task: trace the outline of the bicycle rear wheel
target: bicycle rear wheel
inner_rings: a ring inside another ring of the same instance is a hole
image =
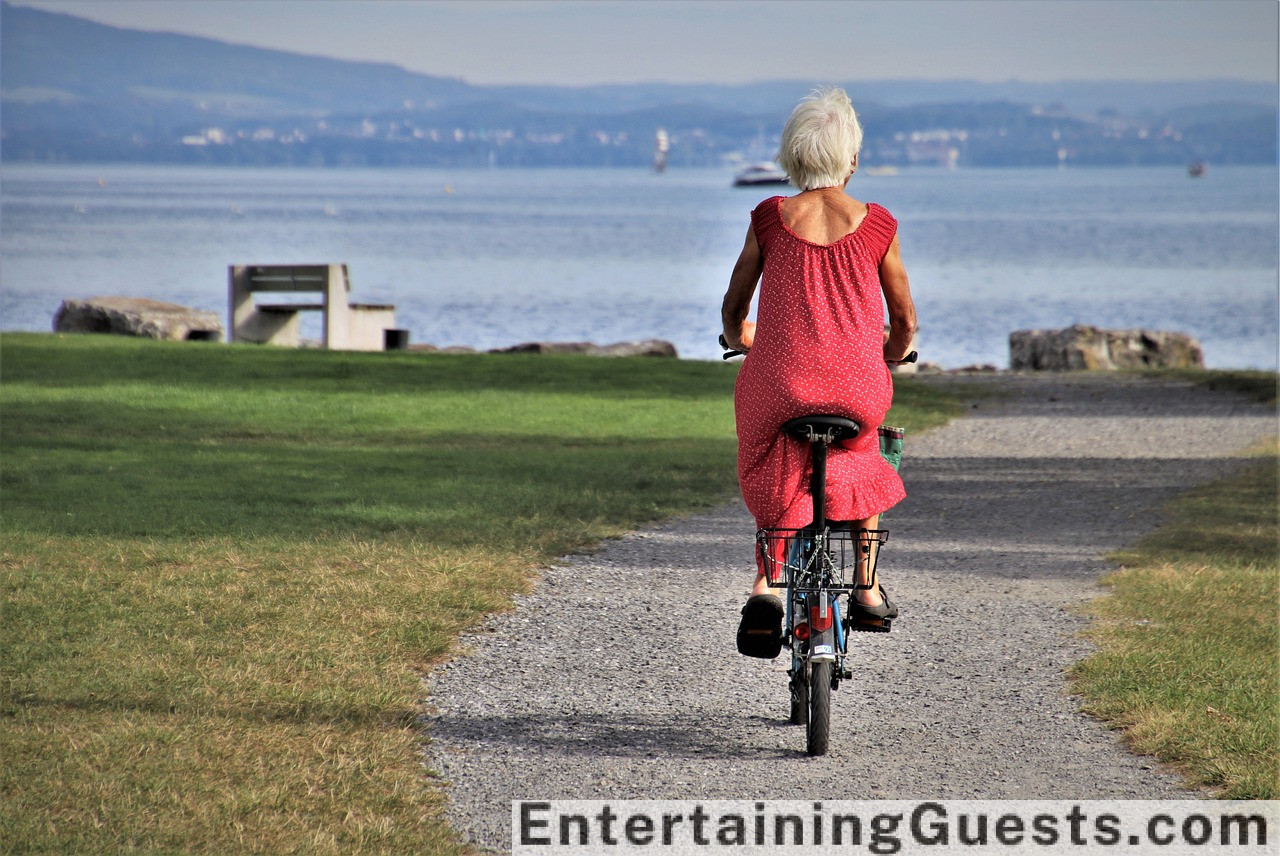
[[[811,662],[808,679],[808,705],[806,731],[806,746],[809,756],[825,755],[829,746],[831,682],[833,663],[829,661]]]

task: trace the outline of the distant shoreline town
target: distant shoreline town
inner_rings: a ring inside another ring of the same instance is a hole
[[[161,118],[148,120],[149,129],[113,134],[98,128],[70,128],[21,122],[6,102],[3,153],[4,162],[117,163],[314,167],[651,167],[658,138],[665,138],[664,167],[733,166],[770,159],[777,146],[777,130],[746,127],[746,117],[727,117],[708,108],[704,117],[665,115],[662,108],[612,115],[566,116],[484,103],[446,111],[407,106],[395,111],[303,117],[296,114],[241,116],[208,108],[206,121],[185,121],[158,106]],[[1231,119],[1247,110],[1227,106],[1197,108],[1194,120],[1167,115],[1124,115],[1112,110],[1087,115],[1059,106],[997,102],[887,108],[872,104],[862,110],[866,131],[862,162],[869,167],[1009,167],[1275,164],[1277,158],[1275,109]],[[694,112],[684,104],[673,114]]]

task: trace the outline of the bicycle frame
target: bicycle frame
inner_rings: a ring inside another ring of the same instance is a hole
[[[850,607],[843,617],[839,598],[876,586],[875,568],[880,546],[888,539],[886,530],[830,528],[825,512],[826,462],[828,447],[839,439],[857,435],[858,425],[843,417],[813,416],[790,420],[784,427],[788,434],[808,442],[812,455],[811,492],[813,504],[813,523],[801,529],[761,529],[757,534],[758,548],[765,559],[765,571],[781,571],[781,578],[769,572],[770,583],[784,582],[786,588],[783,643],[791,649],[790,686],[792,723],[806,725],[806,742],[809,755],[823,755],[828,749],[830,726],[830,695],[843,679],[853,677],[846,664],[848,653],[848,634],[855,624],[847,616],[863,613]],[[888,631],[889,619],[862,619],[856,629]]]

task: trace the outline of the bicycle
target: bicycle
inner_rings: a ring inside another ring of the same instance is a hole
[[[889,538],[887,529],[833,528],[826,518],[825,495],[827,453],[832,443],[855,438],[862,430],[856,421],[832,414],[815,414],[790,420],[782,426],[782,432],[809,443],[812,461],[810,488],[813,502],[812,524],[798,529],[760,529],[756,534],[756,546],[762,556],[771,587],[785,587],[782,645],[792,651],[789,671],[790,723],[806,725],[806,752],[812,756],[827,754],[830,738],[830,698],[842,680],[853,678],[847,663],[850,632],[890,632],[892,619],[871,616],[858,609],[841,609],[841,596],[851,602],[857,591],[870,590],[878,585],[876,570],[880,548]],[[901,451],[902,429],[880,427],[881,452],[896,468]],[[728,347],[722,335],[720,341],[726,360],[742,353]],[[866,563],[865,584],[857,583],[858,566]],[[902,362],[914,362],[918,355],[913,351]]]

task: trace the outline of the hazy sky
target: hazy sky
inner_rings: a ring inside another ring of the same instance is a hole
[[[340,58],[391,62],[417,72],[462,78],[473,83],[541,83],[579,85],[610,82],[745,82],[770,79],[829,81],[894,78],[1050,81],[1068,79],[1184,80],[1227,77],[1276,82],[1280,8],[1276,0],[824,0],[362,0],[19,0],[18,4],[69,13],[113,25],[200,35],[232,42]]]

